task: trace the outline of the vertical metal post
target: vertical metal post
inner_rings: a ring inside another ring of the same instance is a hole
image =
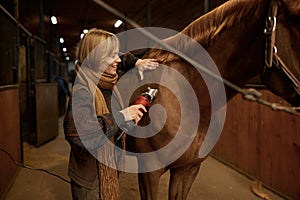
[[[204,0],[204,13],[206,13],[210,11],[210,5],[209,0]]]
[[[151,0],[147,0],[147,27],[151,27]],[[149,47],[151,42],[148,37],[147,39],[147,46]]]
[[[19,1],[18,0],[14,0],[14,15],[15,19],[19,20]]]
[[[44,39],[44,13],[43,4],[43,0],[39,0],[39,37],[42,39]]]
[[[147,26],[150,27],[151,25],[151,0],[147,0]]]

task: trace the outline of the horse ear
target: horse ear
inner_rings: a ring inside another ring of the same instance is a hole
[[[292,15],[300,16],[300,0],[282,0],[283,2],[283,3]]]

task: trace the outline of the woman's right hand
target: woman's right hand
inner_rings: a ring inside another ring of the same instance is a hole
[[[123,115],[124,116],[124,120],[127,121],[134,120],[135,124],[139,124],[138,123],[141,119],[143,115],[143,112],[141,111],[147,112],[146,108],[141,104],[137,104],[139,105],[133,105],[126,108],[120,111]]]

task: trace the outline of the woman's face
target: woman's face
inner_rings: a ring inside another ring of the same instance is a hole
[[[111,55],[108,55],[105,59],[104,57],[103,64],[105,68],[106,66],[105,73],[112,75],[115,75],[117,72],[117,66],[119,62],[120,64],[121,60],[118,55],[118,50],[114,50],[116,51],[113,51]]]

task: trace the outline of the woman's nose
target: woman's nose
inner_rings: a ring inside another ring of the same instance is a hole
[[[119,63],[120,61],[121,63],[121,60],[119,56],[118,55],[115,61]]]

